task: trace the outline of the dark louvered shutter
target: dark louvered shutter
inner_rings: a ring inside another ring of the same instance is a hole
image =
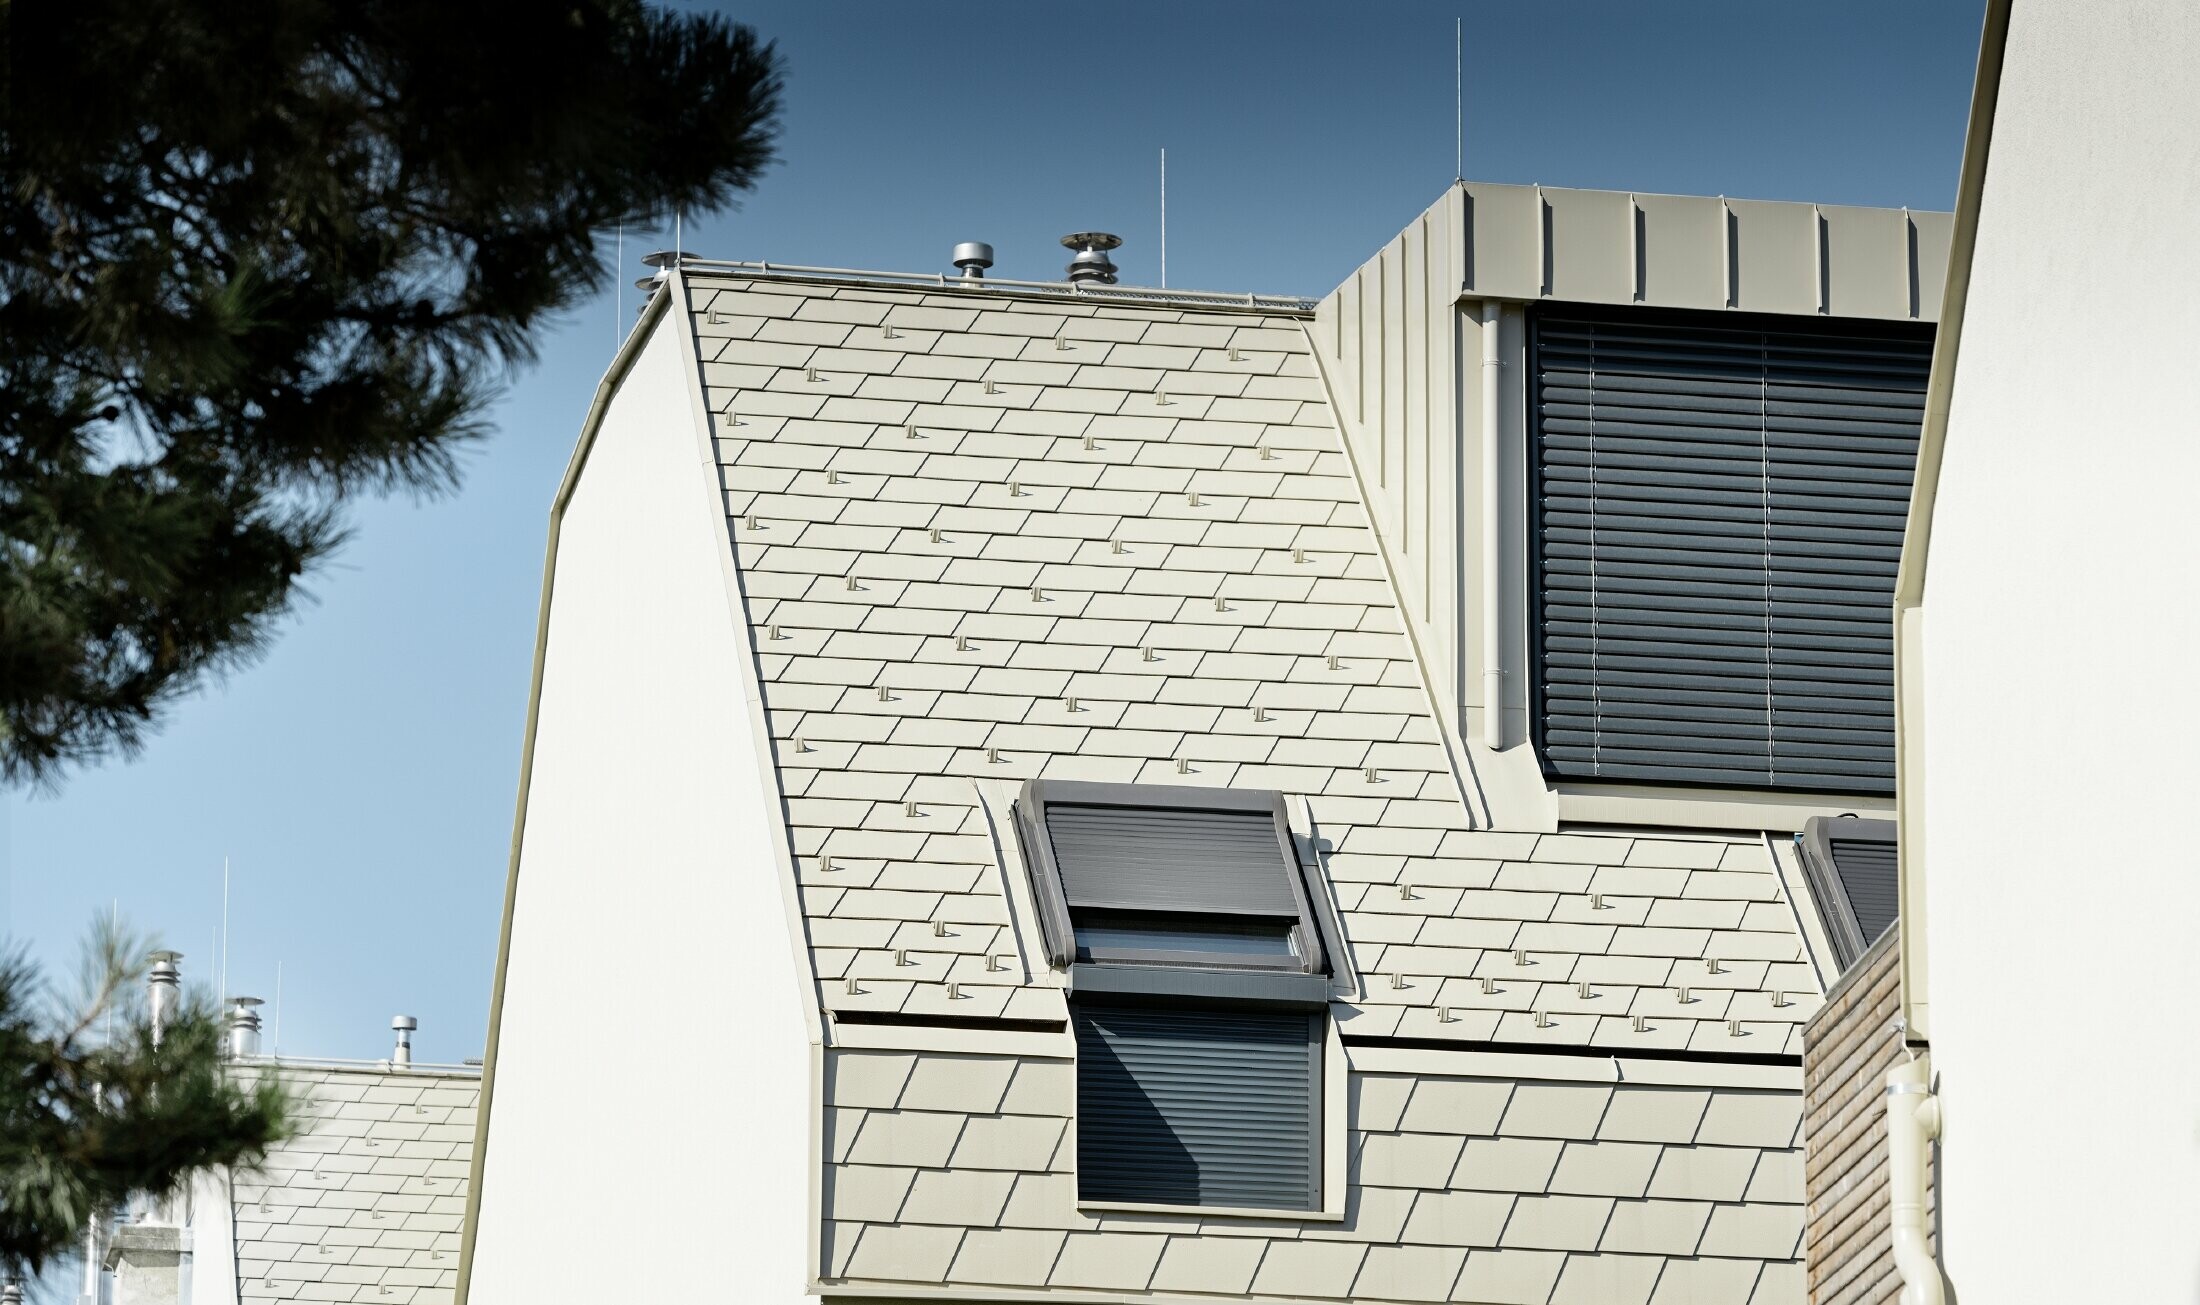
[[[1914,467],[1931,349],[1932,328],[1903,323],[1837,322],[1562,307],[1537,312],[1532,347],[1535,483],[1537,740],[1547,771],[1558,777],[1877,793],[1893,791],[1891,601]]]
[[[1225,811],[1049,803],[1045,822],[1069,907],[1117,908],[1297,917],[1298,905],[1290,885],[1291,863],[1286,860],[1273,814],[1266,811]]]
[[[1898,919],[1900,904],[1899,865],[1896,825],[1894,821],[1845,816],[1812,818],[1797,837],[1804,873],[1834,951],[1836,964],[1846,970]]]
[[[1899,915],[1899,882],[1897,846],[1893,841],[1836,838],[1831,841],[1832,856],[1864,944],[1869,947]]]
[[[1072,1006],[1077,1040],[1077,1165],[1080,1196],[1083,1200],[1310,1210],[1320,1206],[1320,1019],[1319,1013],[1111,1006],[1079,1002]]]

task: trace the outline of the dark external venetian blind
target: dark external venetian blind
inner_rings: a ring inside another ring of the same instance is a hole
[[[1844,969],[1855,962],[1898,918],[1900,903],[1898,846],[1894,821],[1851,817],[1811,819],[1798,837],[1806,877],[1823,919],[1838,965]]]
[[[1832,841],[1832,854],[1866,946],[1878,938],[1899,914],[1897,847],[1892,841],[1848,840],[1838,838]]]
[[[1554,777],[1842,792],[1891,793],[1894,784],[1891,606],[1929,370],[1932,328],[1903,323],[1836,322],[1564,307],[1538,311],[1531,343],[1535,521],[1537,744]]]
[[[1268,811],[1224,811],[1055,803],[1048,804],[1045,825],[1069,906],[1298,917],[1299,909],[1289,881],[1293,865],[1286,859],[1274,816]]]
[[[1148,1008],[1077,1003],[1072,1007],[1077,1041],[1077,1169],[1080,1200],[1274,1209],[1320,1208],[1320,1013]]]

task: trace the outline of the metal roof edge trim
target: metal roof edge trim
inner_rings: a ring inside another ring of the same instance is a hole
[[[1046,282],[952,276],[942,273],[914,273],[770,263],[766,261],[715,260],[682,254],[678,267],[700,275],[758,278],[842,285],[867,285],[891,289],[917,289],[1056,302],[1087,302],[1125,306],[1171,307],[1311,316],[1319,300],[1302,296],[1268,295],[1251,292],[1198,291],[1126,286],[1097,286],[1089,282]]]
[[[350,1058],[255,1055],[233,1059],[232,1065],[257,1069],[290,1070],[323,1070],[366,1073],[380,1075],[478,1079],[483,1076],[484,1066],[419,1061],[401,1065],[388,1060],[354,1059]]]
[[[1317,301],[1327,303],[1364,271],[1380,263],[1405,233],[1444,205],[1464,201],[1459,237],[1468,251],[1461,280],[1448,291],[1453,303],[1463,305],[1489,302],[1519,304],[1571,299],[1618,305],[1650,306],[1655,302],[1713,312],[1756,312],[1808,318],[1910,321],[1930,324],[1931,286],[1920,284],[1926,251],[1918,246],[1920,218],[1933,229],[1952,216],[1943,210],[1894,206],[1651,191],[1462,179],[1453,182]],[[1641,204],[1696,203],[1716,207],[1730,225],[1743,211],[1764,214],[1791,210],[1819,225],[1814,273],[1816,283],[1814,307],[1749,307],[1736,300],[1739,284],[1735,229],[1731,225],[1721,235],[1725,302],[1717,305],[1647,298],[1645,253],[1640,230],[1629,233],[1629,259],[1635,263],[1631,296],[1608,299],[1561,294],[1553,283],[1555,266],[1550,201],[1571,196],[1623,199],[1640,211]],[[1909,247],[1904,255],[1911,288],[1909,313],[1834,311],[1826,224],[1828,214],[1900,215],[1909,225]],[[1532,282],[1507,288],[1501,276],[1494,285],[1483,275],[1475,249],[1477,230],[1474,202],[1513,195],[1530,196],[1545,209],[1534,239],[1534,259],[1542,264]]]
[[[716,444],[717,430],[704,393],[703,366],[693,322],[694,309],[683,270],[675,267],[667,272],[686,317],[678,336],[701,474],[697,479],[715,538],[728,617],[740,653],[738,675],[758,772],[767,788],[766,802],[779,817],[769,822],[772,855],[779,882],[782,910],[793,953],[806,1036],[813,1048],[824,1043],[824,1018],[818,995],[806,916],[800,899],[798,861],[785,818],[786,801],[780,757],[773,739],[763,693],[758,651],[730,516],[726,512]]]
[[[1989,0],[1984,18],[1947,261],[1947,272],[1928,382],[1911,500],[1898,565],[1893,611],[1899,906],[1910,927],[1901,931],[1900,1008],[1908,1042],[1930,1042],[1927,951],[1929,934],[1923,891],[1924,834],[1921,813],[1911,810],[1921,795],[1911,751],[1921,746],[1911,696],[1917,689],[1904,668],[1922,652],[1907,634],[1910,613],[1922,611],[1931,533],[1954,378],[1960,355],[1960,343],[2011,13],[2011,0]]]
[[[1801,1091],[1800,1057],[1716,1058],[1702,1055],[1651,1057],[1625,1051],[1543,1048],[1496,1044],[1462,1044],[1454,1048],[1400,1040],[1345,1041],[1345,1051],[1355,1072],[1497,1079]]]

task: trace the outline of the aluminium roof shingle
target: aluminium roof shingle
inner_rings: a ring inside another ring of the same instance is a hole
[[[825,1010],[1060,1019],[1059,980],[1023,961],[976,781],[1045,778],[1283,790],[1307,808],[1360,984],[1336,1010],[1348,1032],[1438,1040],[1793,1055],[1818,991],[1770,852],[1760,838],[1480,829],[1462,800],[1298,314],[1061,300],[690,272],[685,285],[798,872],[814,979]]]

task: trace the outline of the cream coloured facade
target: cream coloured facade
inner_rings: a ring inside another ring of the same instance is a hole
[[[2188,5],[2136,4],[2108,7],[2017,2],[1990,6],[1959,209],[1956,251],[1902,577],[1903,1004],[1912,1051],[1929,1056],[1938,1117],[1940,1259],[1955,1300],[2190,1299],[2200,1287],[2199,1064],[2190,1039],[2161,1031],[2156,1002],[2108,999],[2044,977],[2073,951],[2115,956],[2119,992],[2174,995],[2200,981],[2188,928],[2200,910],[2189,854],[2161,836],[2161,818],[2188,809],[2197,771],[2185,741],[2200,722],[2180,679],[2197,629],[2185,592],[2199,562],[2186,504],[2200,466],[2183,406],[2192,340],[2200,333],[2200,262],[2189,236],[2200,101],[2188,72],[2200,50],[2200,21]],[[1918,1273],[1915,1300],[1943,1299],[1928,1273]]]
[[[1323,302],[774,268],[684,259],[668,270],[600,393],[556,509],[461,1296],[493,1302],[708,1294],[694,1250],[740,1265],[739,1300],[1635,1302],[1762,1305],[1802,1300],[1801,1030],[1834,974],[1791,836],[1810,818],[1889,804],[1860,793],[1557,780],[1538,759],[1533,713],[1530,327],[1549,304],[1730,315],[1736,323],[1930,323],[1947,222],[1939,216],[1465,184]],[[1086,1033],[1100,971],[1051,959],[1045,869],[1015,831],[1034,781],[1114,786],[1122,801],[1197,806],[1200,791],[1277,795],[1278,827],[1325,961],[1292,990],[1309,1013],[1308,1190],[1298,1207],[1130,1198],[1099,1191],[1097,1047]],[[583,1203],[589,1243],[681,1247],[668,1255],[563,1255]],[[670,1044],[693,1050],[632,1110],[635,1068]]]

